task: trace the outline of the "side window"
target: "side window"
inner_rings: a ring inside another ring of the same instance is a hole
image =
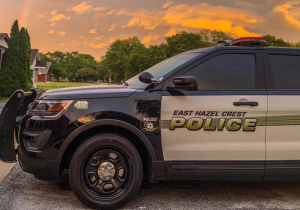
[[[189,71],[184,74],[186,76],[195,76],[197,80],[199,90],[212,89],[210,90],[227,89],[256,89],[256,69],[255,54],[224,54],[212,58]]]
[[[275,89],[300,89],[300,56],[278,55],[270,55],[270,60],[272,71]]]

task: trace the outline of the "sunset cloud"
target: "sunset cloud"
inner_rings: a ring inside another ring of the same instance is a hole
[[[159,39],[161,37],[158,35],[150,35],[146,36],[142,39],[142,43],[148,46],[150,43],[155,41]]]
[[[50,18],[49,21],[52,22],[56,22],[62,20],[70,20],[71,17],[70,16],[66,16],[63,14],[60,14],[56,15]]]
[[[93,48],[97,48],[100,49],[105,47],[109,45],[110,44],[105,42],[103,43],[90,43],[89,46]]]
[[[81,15],[82,14],[87,13],[91,11],[92,11],[93,7],[93,6],[88,4],[87,2],[83,1],[82,3],[70,8],[69,11],[73,10],[72,11],[76,12],[76,13]]]
[[[281,36],[285,37],[289,37],[293,39],[299,39],[298,33],[299,34],[300,32],[300,21],[299,23],[300,16],[298,12],[300,12],[299,3],[298,1],[288,1],[288,2],[282,5],[278,5],[274,7],[272,11],[267,14],[261,26],[271,34],[278,34]]]
[[[37,17],[42,18],[46,18],[47,17],[46,14],[40,14],[38,15],[37,16]]]
[[[20,25],[28,27],[32,36],[32,44],[41,50],[42,46],[45,46],[45,51],[51,51],[67,49],[71,51],[79,51],[83,53],[91,54],[99,59],[105,52],[110,43],[118,39],[125,39],[135,35],[147,46],[165,42],[165,37],[174,35],[180,31],[194,32],[198,32],[204,29],[215,30],[221,30],[235,38],[246,36],[261,36],[267,34],[271,34],[289,41],[297,42],[300,41],[300,0],[236,0],[228,1],[216,0],[212,1],[206,0],[197,1],[193,0],[167,0],[157,1],[93,0],[46,0],[47,4],[43,1],[35,1],[35,6],[31,8],[27,18],[20,19]],[[15,14],[8,11],[15,6],[13,4],[22,4],[24,0],[15,0],[13,1],[8,1],[0,7],[1,14],[5,14],[9,20],[16,19]],[[9,33],[11,26],[10,21],[3,21],[2,28],[3,31]],[[21,13],[17,6],[15,11]],[[38,33],[38,37],[33,35]]]
[[[55,9],[51,11],[50,14],[54,16],[55,14],[56,16],[57,10],[58,9]]]
[[[101,40],[105,37],[103,36],[99,36],[101,37],[95,37],[94,40]]]
[[[95,29],[92,29],[88,32],[91,34],[93,34],[97,32],[97,28],[93,28]]]
[[[58,31],[57,33],[62,36],[63,36],[67,33],[64,31]]]
[[[245,36],[259,36],[260,34],[248,31],[245,27],[251,27],[251,24],[263,22],[263,17],[254,11],[245,10],[238,8],[227,7],[219,5],[217,6],[207,3],[200,3],[191,5],[187,4],[181,4],[175,5],[173,1],[169,1],[162,7],[168,9],[163,11],[155,10],[150,11],[150,10],[141,9],[134,12],[131,12],[125,9],[121,9],[116,12],[118,16],[122,15],[133,16],[130,20],[124,27],[130,28],[134,26],[138,26],[148,30],[153,30],[159,26],[171,26],[171,29],[164,35],[173,35],[177,32],[173,26],[177,26],[185,28],[198,29],[221,30],[236,36],[244,35]],[[145,40],[149,40],[148,36]]]
[[[127,10],[123,9],[121,9],[115,14],[119,15],[117,16],[124,15],[132,16],[132,19],[124,26],[122,27],[127,27],[138,26],[142,27],[148,30],[152,30],[164,22],[164,20],[162,19],[164,15],[164,12],[162,11],[151,11],[143,9],[137,11],[132,13]]]
[[[112,24],[110,28],[109,27],[108,32],[113,31],[115,28],[117,24]]]
[[[168,8],[170,5],[174,4],[174,2],[172,1],[168,1],[161,7],[164,9]]]
[[[106,11],[108,9],[105,7],[97,7],[93,9],[96,11]]]

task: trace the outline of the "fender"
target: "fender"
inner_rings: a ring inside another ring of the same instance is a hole
[[[146,147],[148,151],[152,161],[157,161],[157,157],[153,147],[145,135],[139,130],[135,127],[128,123],[118,120],[108,119],[104,119],[102,120],[96,120],[85,124],[74,131],[69,135],[60,148],[56,157],[57,160],[61,160],[66,150],[72,141],[79,135],[83,132],[91,128],[92,128],[104,125],[106,126],[108,125],[121,127],[130,131],[135,134],[139,138],[140,138]]]

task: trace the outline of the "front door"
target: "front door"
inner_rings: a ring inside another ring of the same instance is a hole
[[[243,180],[261,180],[263,175],[265,164],[265,124],[267,108],[267,97],[265,89],[259,89],[263,85],[259,84],[258,75],[261,70],[259,54],[240,53],[238,54],[229,53],[216,55],[184,73],[183,76],[195,76],[198,84],[199,90],[194,92],[184,92],[183,95],[178,96],[165,91],[162,98],[162,139],[163,153],[169,179],[199,179],[234,180],[238,179]]]

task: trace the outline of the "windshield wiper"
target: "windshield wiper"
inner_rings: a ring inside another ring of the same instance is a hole
[[[129,84],[125,81],[121,81],[121,85],[122,84],[125,86],[129,86]]]

